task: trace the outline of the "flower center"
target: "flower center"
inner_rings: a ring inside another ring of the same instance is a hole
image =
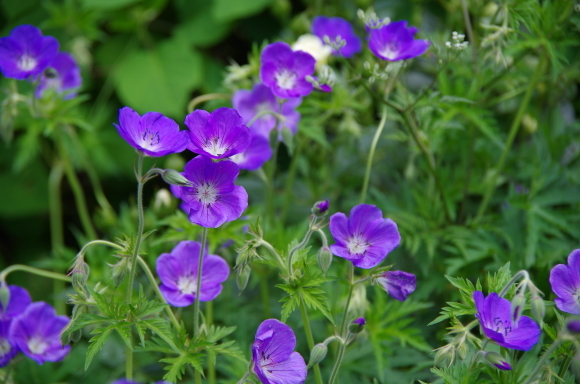
[[[400,46],[398,42],[394,41],[389,41],[380,52],[382,56],[390,60],[393,60],[397,58],[399,54],[400,50]]]
[[[35,336],[28,341],[27,345],[30,351],[34,354],[43,354],[47,349],[49,345],[42,338],[38,336]]]
[[[285,69],[281,71],[276,73],[275,76],[275,80],[278,86],[281,88],[286,90],[294,88],[296,81],[297,77],[296,74]]]
[[[206,152],[214,156],[218,156],[218,157],[225,153],[229,148],[223,144],[219,137],[215,137],[208,140],[204,143],[203,148]]]
[[[143,134],[142,133],[142,138],[144,146],[148,149],[153,149],[158,145],[160,141],[159,132],[152,132],[148,129],[147,128]]]
[[[30,71],[34,69],[37,65],[37,63],[36,59],[32,57],[25,54],[21,56],[20,57],[17,64],[19,69],[23,71]]]
[[[501,333],[505,336],[512,332],[512,328],[510,324],[507,320],[503,320],[499,317],[495,317],[494,319],[495,329],[496,332]]]
[[[370,245],[360,234],[352,237],[347,240],[347,246],[348,250],[351,254],[358,255],[364,255],[367,249]]]
[[[3,356],[7,355],[12,349],[12,348],[7,339],[3,338],[1,339],[0,340],[0,357]]]
[[[177,286],[179,290],[182,294],[191,294],[195,293],[196,289],[197,282],[195,276],[192,276],[189,275],[185,276],[180,276],[177,283]]]
[[[232,156],[230,159],[235,163],[238,164],[243,163],[246,161],[247,155],[246,157],[246,152],[242,152]]]
[[[209,184],[200,184],[196,189],[197,198],[202,204],[209,205],[214,204],[217,199],[217,190],[213,185]]]

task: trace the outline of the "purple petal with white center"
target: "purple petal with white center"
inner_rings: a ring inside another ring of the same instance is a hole
[[[9,335],[9,331],[11,320],[0,320],[0,367],[6,366],[11,360],[14,357],[18,354],[19,350],[15,342],[10,339]]]
[[[60,338],[60,334],[69,322],[68,316],[57,316],[54,309],[48,304],[44,302],[37,302],[29,305],[24,313],[12,320],[9,333],[11,338],[22,352],[30,358],[41,364],[48,361],[53,362],[60,361],[67,355],[70,350],[70,346],[62,346]]]
[[[580,248],[571,252],[568,258],[568,265],[558,264],[551,270],[549,280],[553,291],[557,297],[554,301],[557,307],[562,311],[573,314],[580,315]]]
[[[405,301],[409,294],[411,294],[416,288],[416,275],[402,271],[387,271],[380,277],[377,280],[390,296],[399,301]]]
[[[430,43],[426,40],[415,40],[414,35],[418,30],[413,27],[407,28],[407,21],[398,21],[386,25],[378,29],[372,29],[370,33],[369,42],[369,48],[374,55],[384,60],[393,61],[398,61],[413,58],[422,55],[428,48]]]
[[[81,86],[82,80],[80,73],[80,69],[77,64],[73,56],[65,52],[60,52],[51,62],[48,69],[39,76],[39,83],[35,92],[35,97],[40,98],[45,89],[53,89],[60,94],[68,91],[72,91]],[[70,93],[64,98],[69,99],[75,96],[75,93]],[[55,71],[51,74],[47,73],[50,69],[51,67]]]
[[[193,294],[184,293],[177,289],[172,289],[162,284],[159,288],[164,298],[168,304],[174,307],[186,307],[192,304],[195,300],[195,295]]]
[[[231,108],[218,108],[210,114],[208,112],[197,110],[186,116],[185,123],[188,127],[190,132],[191,143],[188,147],[192,152],[205,155],[211,158],[218,159],[226,158],[245,151],[251,141],[249,129],[242,123],[242,118],[236,110]]]
[[[26,289],[22,287],[14,285],[10,285],[8,288],[10,294],[10,298],[7,305],[6,309],[2,308],[2,304],[0,302],[0,319],[4,320],[8,320],[19,315],[25,311],[25,310],[32,301],[30,295]]]
[[[313,19],[312,26],[312,33],[317,36],[323,41],[324,36],[329,36],[330,41],[334,41],[339,35],[346,43],[346,45],[340,49],[340,52],[333,49],[333,55],[337,56],[341,55],[348,58],[361,51],[362,49],[362,44],[361,40],[354,32],[352,25],[346,20],[339,17],[334,17],[318,16]]]
[[[253,134],[250,145],[245,152],[232,156],[231,161],[237,164],[241,169],[253,171],[258,169],[272,157],[272,151],[268,139],[258,134]]]

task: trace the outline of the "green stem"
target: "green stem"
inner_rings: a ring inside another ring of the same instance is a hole
[[[571,361],[571,354],[573,351],[574,347],[571,345],[568,349],[568,353],[565,358],[559,370],[558,376],[562,378],[568,369],[570,365]]]
[[[144,259],[137,255],[137,260],[143,269],[156,293],[158,297],[163,303],[167,304],[167,301],[165,299],[158,286],[158,284],[152,272],[147,264]],[[169,305],[165,306],[165,310],[176,330],[178,330],[181,328],[179,323]]]
[[[505,161],[517,134],[524,114],[531,99],[531,97],[544,66],[544,57],[540,55],[541,59],[537,66],[521,104],[512,123],[503,151],[488,183],[488,187],[473,223],[474,224],[478,222],[482,217],[496,188],[497,178],[503,169]]]
[[[138,154],[137,171],[136,175],[138,183],[137,194],[138,225],[137,235],[135,243],[133,253],[131,256],[131,268],[129,272],[129,280],[127,290],[126,303],[130,304],[132,300],[133,285],[136,272],[136,268],[137,258],[139,254],[144,228],[144,221],[143,194],[143,188],[144,184],[142,180],[142,170],[144,154],[140,152]]]
[[[189,102],[187,108],[188,113],[192,113],[196,106],[201,103],[212,100],[219,99],[224,99],[229,100],[231,99],[231,95],[227,94],[213,93],[209,93],[211,94],[206,94],[196,97]]]
[[[93,239],[98,237],[94,228],[89,214],[85,197],[82,187],[68,156],[62,136],[61,127],[58,127],[55,131],[60,156],[63,163],[67,179],[73,192],[75,199],[75,201],[81,223],[86,236]]]
[[[0,272],[0,281],[5,281],[9,274],[15,271],[22,271],[52,279],[59,280],[67,282],[71,282],[71,278],[63,274],[54,272],[47,271],[37,268],[25,265],[15,264],[8,267]]]
[[[208,358],[208,375],[209,383],[211,384],[215,384],[216,382],[216,373],[215,366],[212,360]],[[206,318],[207,324],[211,324],[213,321],[213,301],[209,301],[206,305]]]
[[[527,379],[523,384],[529,384],[534,381],[533,380],[546,361],[562,342],[558,337],[544,353],[540,359],[535,365],[534,368],[530,374]]]
[[[201,236],[201,245],[198,263],[196,281],[196,295],[194,303],[193,322],[193,336],[195,337],[200,334],[199,324],[200,300],[199,301],[201,288],[202,278],[202,274],[203,260],[206,246],[208,229],[203,226]]]
[[[278,262],[281,269],[287,273],[288,273],[286,264],[284,262],[281,257],[271,244],[266,241],[262,239],[259,246],[263,246],[268,249],[271,254],[275,257]]]
[[[307,339],[308,344],[311,351],[314,347],[314,341],[312,331],[310,325],[307,309],[304,302],[302,295],[300,295],[300,309]],[[315,374],[316,384],[323,384],[323,381],[319,365],[315,364],[313,368]]]
[[[366,197],[367,192],[370,179],[371,169],[375,150],[379,140],[381,134],[386,122],[387,116],[387,108],[388,107],[384,106],[380,121],[372,141],[369,154],[367,161],[366,170],[364,178],[362,191],[361,193],[360,204],[364,204]]]
[[[130,381],[133,377],[133,356],[131,348],[128,347],[130,346],[125,345],[126,365],[126,378]]]
[[[63,221],[61,195],[61,185],[64,171],[62,163],[56,160],[53,165],[49,177],[48,189],[51,243],[53,257],[60,260],[64,246]],[[53,280],[53,289],[54,305],[57,313],[64,313],[66,308],[66,301],[57,297],[64,292],[65,286],[61,280]]]

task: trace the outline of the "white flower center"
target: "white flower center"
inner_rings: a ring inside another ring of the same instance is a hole
[[[149,150],[155,150],[158,145],[160,141],[159,132],[152,132],[147,128],[143,134],[142,135],[142,147]]]
[[[177,283],[177,286],[179,290],[182,294],[191,294],[195,293],[197,284],[196,278],[197,277],[188,275],[189,276],[180,276]]]
[[[206,152],[214,156],[220,156],[230,149],[226,146],[224,146],[224,143],[220,139],[219,137],[215,137],[213,138],[208,140],[204,143],[203,148]]]
[[[28,341],[27,345],[30,351],[34,354],[42,354],[45,352],[49,345],[42,338],[38,336],[35,336]]]
[[[278,72],[275,74],[275,78],[277,85],[281,88],[286,90],[294,88],[297,78],[296,74],[285,69],[281,70],[283,71]]]
[[[396,59],[399,54],[400,50],[400,46],[397,42],[393,41],[389,41],[380,52],[381,55],[386,58],[390,60],[392,60]]]
[[[19,69],[23,71],[30,71],[34,69],[37,65],[37,63],[36,59],[25,54],[25,55],[20,56],[20,57],[17,64]]]
[[[0,340],[0,357],[7,355],[12,349],[12,348],[7,339],[3,338],[1,339]]]
[[[198,200],[203,204],[208,205],[214,204],[217,199],[217,190],[213,185],[209,184],[203,184],[195,188]]]
[[[370,245],[360,234],[352,237],[347,240],[347,247],[349,252],[354,255],[364,255],[367,249]]]
[[[244,153],[239,153],[231,157],[230,160],[239,165],[239,164],[243,164],[246,160],[247,156],[246,157],[246,152],[242,152]]]

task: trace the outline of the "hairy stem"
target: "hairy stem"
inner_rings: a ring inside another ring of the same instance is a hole
[[[63,274],[44,270],[37,268],[25,265],[15,264],[8,267],[0,272],[0,281],[5,281],[9,274],[15,271],[21,271],[26,272],[40,276],[53,279],[67,282],[71,282],[71,278]]]
[[[128,347],[130,346],[125,345],[126,365],[126,378],[130,381],[133,377],[133,356],[131,348]]]
[[[214,93],[209,93],[211,94],[206,94],[198,96],[191,100],[188,104],[187,109],[188,113],[192,113],[197,105],[204,102],[217,99],[221,99],[230,100],[232,96],[228,94]]]
[[[360,204],[364,204],[366,198],[370,177],[372,164],[375,150],[379,140],[381,134],[386,122],[387,116],[387,108],[385,105],[382,112],[381,119],[378,126],[372,141],[367,162],[362,191],[361,192]]]
[[[310,325],[307,309],[302,295],[300,295],[300,310],[309,348],[311,352],[314,347],[314,341],[312,331]],[[323,384],[323,381],[319,365],[315,364],[313,368],[315,374],[316,384]]]
[[[137,235],[132,256],[131,257],[131,268],[129,272],[129,280],[127,288],[126,303],[131,304],[134,279],[136,272],[136,264],[140,249],[144,227],[143,190],[142,170],[144,154],[139,151],[136,175],[138,183],[137,194],[138,225]]]
[[[203,226],[201,236],[201,245],[199,257],[198,262],[198,266],[196,280],[196,286],[194,306],[193,319],[193,336],[195,337],[200,334],[199,323],[200,300],[200,296],[202,277],[202,269],[207,239],[207,235],[208,229]]]
[[[532,383],[538,372],[543,367],[545,362],[558,347],[561,344],[562,340],[558,337],[543,354],[542,356],[535,365],[534,368],[530,374],[527,379],[523,384],[528,384]]]

